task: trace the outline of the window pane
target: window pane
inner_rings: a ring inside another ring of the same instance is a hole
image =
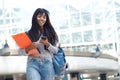
[[[116,11],[116,18],[118,23],[120,23],[120,11]]]
[[[76,32],[78,33],[72,33],[72,43],[78,43],[82,42],[82,37],[80,32]]]
[[[91,13],[89,12],[82,12],[82,21],[84,26],[91,25]]]
[[[84,34],[84,42],[92,42],[93,40],[93,32],[91,31],[85,31]]]
[[[106,10],[105,15],[105,19],[106,25],[107,23],[112,24],[113,21],[114,23],[114,20],[113,11],[110,10]]]
[[[3,25],[3,19],[0,20],[0,25]]]
[[[102,12],[96,13],[98,12],[94,13],[94,15],[93,15],[95,20],[95,24],[99,24],[103,22],[103,17]]]
[[[61,43],[65,44],[70,43],[70,35],[68,34],[61,34],[60,37],[60,43]]]
[[[72,13],[74,14],[70,14],[70,24],[72,28],[76,27],[80,27],[80,13]]]
[[[97,29],[96,32],[96,41],[102,41],[103,37],[102,39],[102,35],[103,31],[101,29]]]

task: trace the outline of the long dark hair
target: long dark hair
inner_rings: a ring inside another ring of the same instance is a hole
[[[36,9],[36,10],[33,15],[32,20],[32,24],[31,28],[28,32],[28,34],[33,42],[36,42],[38,39],[39,41],[39,39],[42,33],[45,37],[46,35],[48,40],[52,45],[56,45],[56,42],[58,42],[58,36],[53,27],[50,21],[49,17],[49,13],[46,9],[40,8]],[[43,28],[44,30],[44,32],[42,32],[41,28],[38,23],[37,20],[37,15],[40,13],[45,13],[46,17],[46,22]]]

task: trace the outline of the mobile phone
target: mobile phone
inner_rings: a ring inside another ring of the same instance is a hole
[[[41,39],[46,40],[48,38],[46,36],[42,36]]]

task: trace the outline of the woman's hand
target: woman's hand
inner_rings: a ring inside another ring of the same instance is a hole
[[[28,53],[31,49],[33,49],[37,48],[37,46],[35,42],[33,42],[29,47],[24,50]]]
[[[47,39],[42,39],[41,37],[40,42],[41,43],[43,44],[48,48],[50,44]]]

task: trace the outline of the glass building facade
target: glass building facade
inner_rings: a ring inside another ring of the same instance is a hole
[[[29,29],[31,26],[31,21],[32,15],[34,11],[37,7],[43,7],[49,10],[50,12],[50,17],[53,25],[59,36],[60,43],[61,43],[65,50],[72,50],[83,51],[87,51],[91,52],[95,50],[96,45],[100,44],[100,47],[101,51],[106,53],[106,52],[110,54],[115,54],[120,52],[120,6],[120,2],[116,0],[90,0],[90,2],[88,3],[84,1],[85,6],[81,5],[84,3],[79,3],[79,0],[75,0],[74,2],[71,0],[65,1],[59,0],[57,1],[53,0],[49,3],[50,2],[45,3],[44,0],[41,4],[41,0],[34,0],[34,4],[32,1],[25,0],[27,1],[22,2],[23,0],[19,1],[21,2],[19,3],[15,0],[10,0],[12,1],[6,0],[0,0],[0,37],[1,35],[0,42],[0,48],[2,48],[4,44],[6,39],[7,39],[8,43],[10,46],[10,48],[16,48],[16,45],[12,43],[14,43],[14,42],[11,37],[11,35],[19,33],[25,31],[29,30]]]

